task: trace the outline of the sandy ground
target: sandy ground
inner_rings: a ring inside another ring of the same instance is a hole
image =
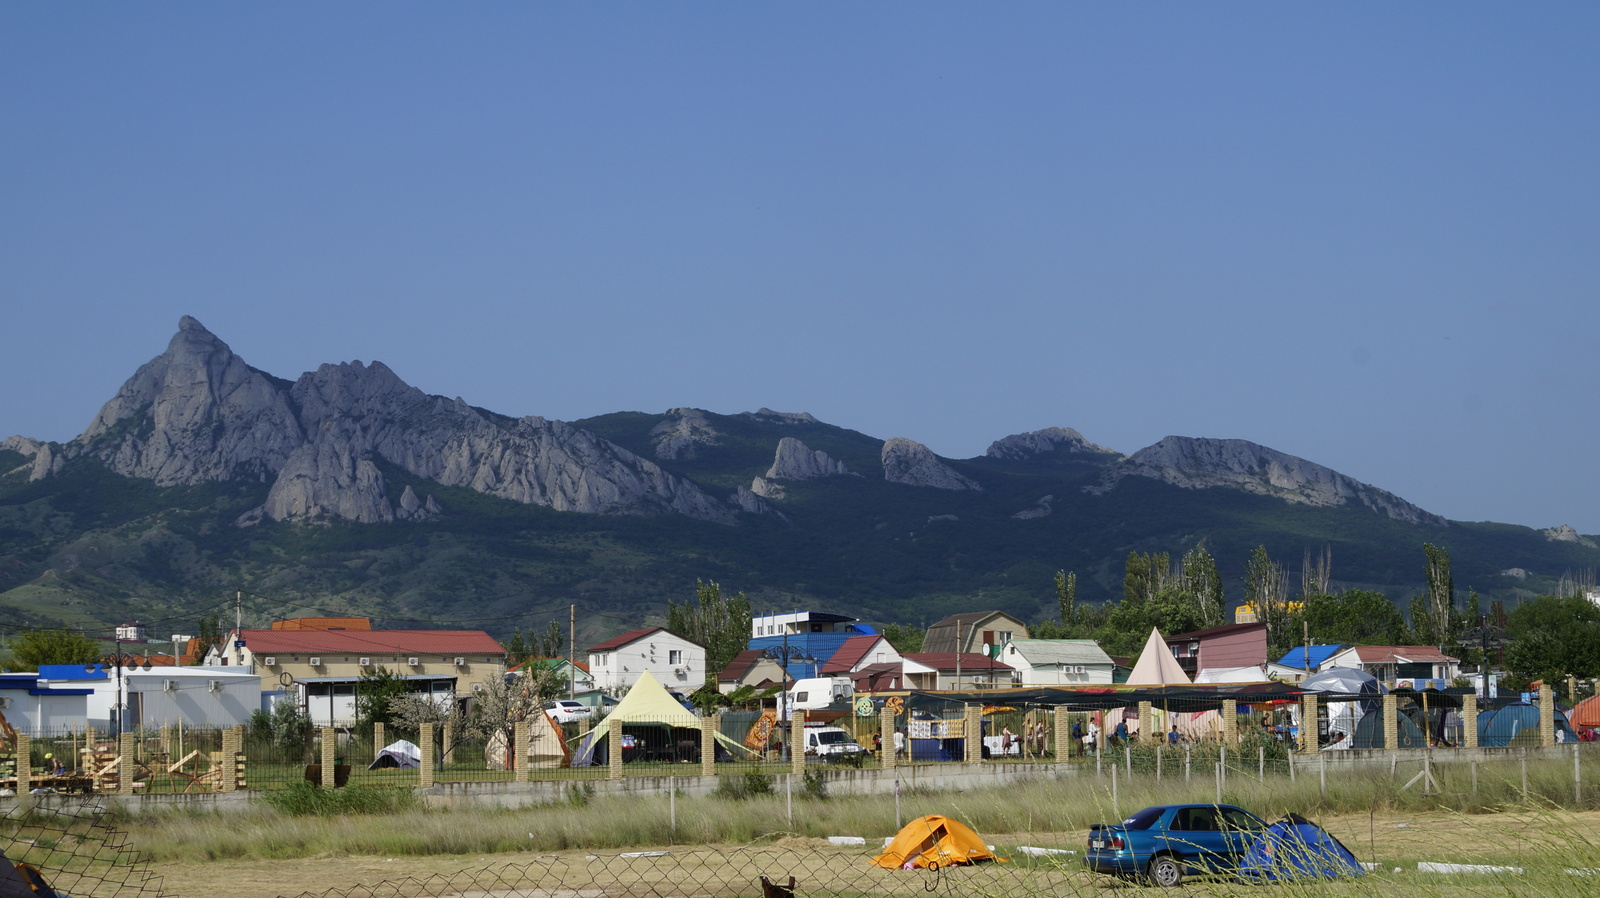
[[[537,884],[521,878],[522,888],[557,885],[549,879],[559,878],[576,890],[593,884],[594,875],[626,877],[629,863],[650,864],[655,874],[690,882],[698,876],[722,879],[738,876],[725,857],[714,857],[712,850],[738,851],[730,846],[671,849],[670,859],[619,860],[615,851],[412,857],[329,857],[287,861],[224,861],[200,864],[167,864],[154,868],[168,896],[188,898],[225,894],[239,898],[277,898],[359,887],[355,894],[373,894],[384,881],[449,877],[458,887],[440,884],[424,889],[400,890],[414,894],[494,893],[483,885],[501,882],[500,876],[458,877],[462,871],[527,867],[546,872]],[[1319,820],[1361,859],[1414,870],[1417,860],[1442,860],[1465,863],[1519,863],[1530,845],[1555,843],[1576,833],[1600,833],[1600,812],[1545,814],[1509,813],[1469,816],[1434,812],[1330,816]],[[814,882],[829,891],[846,891],[853,885],[872,895],[875,878],[895,875],[866,865],[873,848],[838,848],[823,840],[791,839],[779,843],[755,847],[740,855],[771,870],[844,870],[846,878],[828,877],[829,883]],[[1081,849],[1084,833],[986,834],[987,840],[1001,846],[1029,845]],[[1115,883],[1079,873],[1079,890],[1098,891]],[[506,877],[507,883],[523,875],[515,868]]]

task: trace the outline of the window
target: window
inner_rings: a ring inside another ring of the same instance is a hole
[[[683,652],[680,650],[670,650],[668,663],[672,665],[679,665],[683,663]]]

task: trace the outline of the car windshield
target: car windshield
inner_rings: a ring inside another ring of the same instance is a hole
[[[842,744],[849,741],[847,734],[840,732],[821,732],[817,734],[818,742],[822,744]]]
[[[1121,822],[1124,828],[1131,830],[1144,830],[1150,828],[1162,815],[1165,809],[1157,807],[1143,809]]]

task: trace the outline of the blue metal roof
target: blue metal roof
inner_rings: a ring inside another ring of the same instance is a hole
[[[1309,653],[1310,663],[1309,668],[1314,671],[1335,654],[1345,650],[1348,646],[1340,645],[1312,645]],[[1276,663],[1286,667],[1302,669],[1307,669],[1305,646],[1300,646],[1289,651],[1280,659]]]

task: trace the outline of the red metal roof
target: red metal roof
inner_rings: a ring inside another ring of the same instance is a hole
[[[405,654],[480,655],[504,654],[504,648],[485,632],[477,630],[245,630],[240,634],[252,653],[293,654],[321,653],[326,654],[345,653],[363,655],[383,653]]]
[[[852,636],[846,639],[818,672],[824,675],[836,673],[848,673],[865,657],[882,637],[876,634]]]
[[[960,668],[963,673],[989,670],[1000,671],[1010,671],[1014,669],[1009,665],[979,653],[960,653]],[[906,653],[904,658],[934,669],[941,672],[957,670],[957,653]]]
[[[1403,663],[1440,663],[1455,662],[1459,659],[1443,654],[1435,646],[1358,646],[1353,648],[1361,663],[1365,664],[1398,662]]]
[[[695,646],[703,648],[699,643],[672,632],[663,627],[652,627],[632,630],[590,647],[587,651],[593,653],[611,651],[622,647],[659,632],[670,633],[675,637]]]

